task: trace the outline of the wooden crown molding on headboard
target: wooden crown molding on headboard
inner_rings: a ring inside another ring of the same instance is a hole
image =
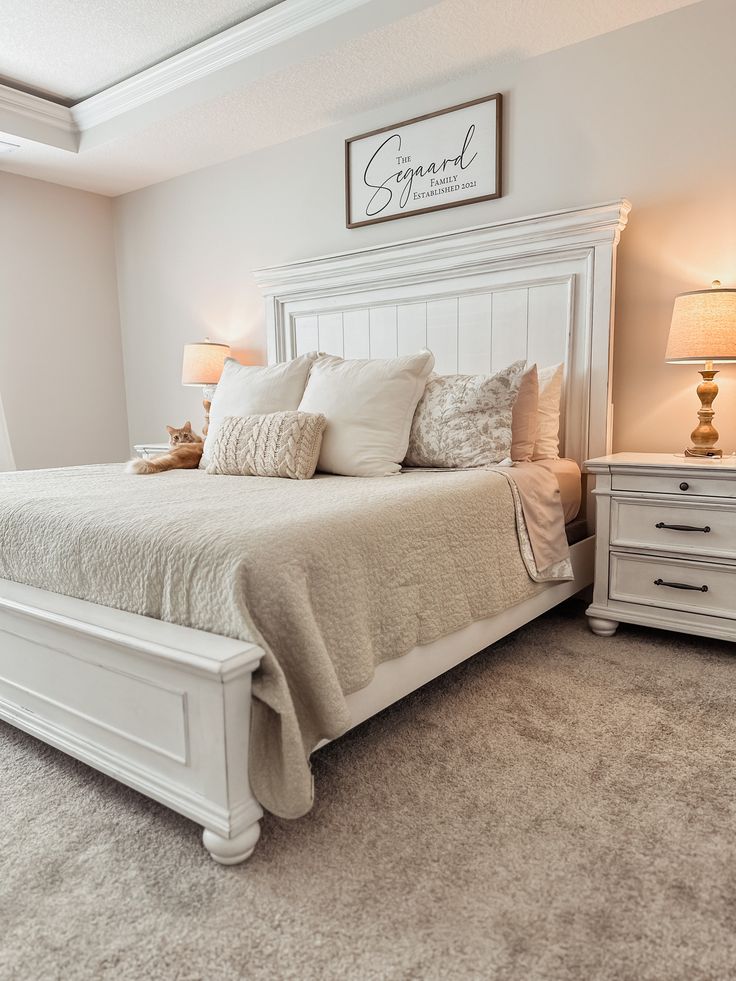
[[[325,338],[335,337],[338,317],[344,336],[374,331],[371,325],[375,313],[376,338],[386,337],[402,317],[385,311],[392,306],[401,314],[418,301],[432,306],[434,339],[441,345],[442,334],[437,332],[437,304],[443,296],[460,300],[500,290],[544,290],[556,284],[557,306],[537,308],[536,337],[547,316],[556,338],[555,352],[567,335],[565,361],[568,392],[561,429],[567,455],[579,461],[610,450],[612,413],[610,390],[616,246],[632,205],[624,199],[600,205],[505,221],[256,270],[254,276],[265,296],[269,363],[293,357],[306,344],[326,351]],[[490,331],[498,332],[486,316],[486,326],[454,321],[458,339],[468,330],[482,344]],[[502,326],[504,331],[515,330],[514,325]],[[449,367],[439,371],[469,370]]]
[[[620,200],[591,207],[547,213],[415,238],[389,244],[302,260],[283,265],[259,268],[253,272],[256,282],[266,297],[324,295],[328,292],[395,284],[452,271],[469,270],[548,250],[581,247],[616,246],[632,206],[627,199]]]

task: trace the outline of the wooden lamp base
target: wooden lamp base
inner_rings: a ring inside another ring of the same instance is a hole
[[[714,379],[718,371],[713,368],[713,364],[710,360],[700,372],[703,380],[697,387],[697,391],[701,404],[698,414],[700,422],[691,434],[692,445],[685,450],[685,457],[718,458],[722,457],[722,450],[715,447],[719,435],[712,423],[715,414],[712,404],[718,393],[718,387]]]

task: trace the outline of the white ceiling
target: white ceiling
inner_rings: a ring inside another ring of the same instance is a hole
[[[67,105],[79,101],[259,12],[276,5],[280,0],[0,0],[0,21],[2,28],[0,47],[0,80],[28,91],[44,94]]]
[[[83,141],[78,154],[17,138],[21,150],[0,157],[0,169],[112,195],[120,194],[305,134],[477,69],[529,58],[691,4],[693,0],[509,0],[367,0],[365,5],[340,18],[340,31],[327,24],[283,45],[283,57],[251,59],[250,74],[234,79],[222,72],[214,95],[211,78],[188,86],[185,103],[164,99],[138,116],[106,124],[105,139]],[[153,8],[159,15],[171,0],[156,0]],[[59,77],[48,76],[46,82],[60,91]],[[223,12],[228,4],[221,0],[211,6]],[[29,0],[0,0],[21,7]],[[137,10],[144,11],[144,0],[134,0]],[[106,52],[100,52],[99,63],[106,62]],[[128,47],[122,41],[115,51]]]

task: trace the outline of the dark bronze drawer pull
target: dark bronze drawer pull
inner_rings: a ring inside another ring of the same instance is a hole
[[[689,488],[689,484],[684,481],[679,484],[680,491],[681,490],[686,492]]]
[[[678,524],[667,524],[663,522],[659,522],[654,525],[658,529],[667,529],[681,531],[690,531],[708,533],[711,531],[710,526],[701,527]]]
[[[708,585],[696,586],[682,583],[665,581],[661,579],[654,580],[654,584],[658,586],[664,586],[672,588],[705,592],[708,592]]]

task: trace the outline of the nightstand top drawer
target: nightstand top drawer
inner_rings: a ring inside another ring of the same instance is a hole
[[[611,600],[736,620],[736,607],[733,600],[736,595],[736,566],[726,566],[709,563],[611,552],[610,557],[610,572],[609,595]]]
[[[612,547],[666,552],[694,558],[736,559],[736,500],[729,502],[701,504],[695,502],[647,499],[630,497],[622,498],[613,497],[611,509],[611,533],[610,542]]]
[[[736,456],[710,459],[687,458],[682,455],[668,454],[619,453],[586,461],[584,467],[587,472],[602,475],[610,475],[610,490],[617,491],[711,497],[736,498]]]
[[[611,487],[613,491],[624,491],[685,497],[711,497],[736,499],[736,474],[714,473],[704,475],[683,470],[678,472],[647,473],[613,470],[611,477]]]
[[[714,474],[722,476],[730,476],[736,479],[736,454],[730,454],[720,458],[706,459],[687,457],[683,454],[667,453],[626,453],[622,452],[587,460],[584,465],[585,469],[591,472],[614,472],[618,470],[635,471],[689,471],[690,475],[705,474]]]

